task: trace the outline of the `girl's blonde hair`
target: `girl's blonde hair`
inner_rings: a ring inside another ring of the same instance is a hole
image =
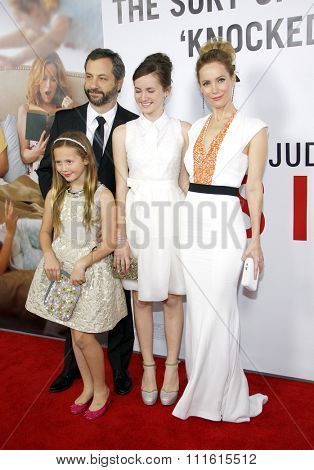
[[[234,49],[230,42],[224,40],[220,38],[214,38],[205,43],[201,48],[199,52],[200,55],[197,61],[196,66],[196,71],[198,80],[199,82],[199,73],[201,68],[205,65],[214,62],[218,62],[224,65],[232,78],[235,73],[235,64],[236,54]]]
[[[83,189],[85,198],[83,222],[86,228],[90,230],[93,223],[92,214],[94,203],[94,196],[98,183],[96,159],[91,145],[85,134],[79,131],[69,131],[61,134],[53,144],[51,149],[52,171],[52,204],[53,224],[55,236],[60,234],[62,227],[60,216],[66,191],[69,185],[62,175],[57,171],[54,155],[55,148],[69,147],[75,149],[77,155],[79,155],[83,160],[87,160],[86,171]]]
[[[52,103],[56,105],[56,107],[60,107],[65,96],[69,95],[66,76],[66,72],[62,62],[58,54],[53,52],[44,59],[36,58],[32,64],[28,79],[27,92],[27,99],[29,104],[33,104],[40,106],[42,102],[42,98],[40,94],[40,83],[43,78],[46,66],[52,64],[56,66],[56,73],[57,87],[55,95],[53,98]]]

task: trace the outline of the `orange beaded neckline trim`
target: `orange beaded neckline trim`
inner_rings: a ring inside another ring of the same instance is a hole
[[[212,117],[212,113],[205,123],[194,145],[193,152],[194,178],[194,183],[210,185],[212,182],[213,175],[215,170],[217,155],[223,140],[236,113],[234,112],[229,118],[223,128],[212,141],[207,152],[205,150],[205,136]]]

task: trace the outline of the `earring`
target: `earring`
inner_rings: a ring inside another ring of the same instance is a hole
[[[202,96],[202,103],[203,115],[205,111],[205,101],[203,93]]]
[[[233,87],[232,94],[232,102],[234,99],[235,87]]]

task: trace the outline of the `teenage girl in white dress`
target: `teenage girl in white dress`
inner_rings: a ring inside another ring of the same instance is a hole
[[[178,368],[178,360],[183,324],[182,296],[185,292],[184,280],[174,230],[174,212],[178,203],[184,199],[184,194],[180,186],[180,179],[183,156],[187,147],[187,133],[190,124],[168,117],[164,109],[164,102],[171,89],[171,76],[172,64],[166,55],[159,53],[147,57],[136,70],[133,76],[136,102],[143,113],[138,119],[116,128],[113,134],[113,147],[116,172],[116,196],[118,207],[118,247],[114,256],[116,266],[123,271],[128,269],[131,255],[138,259],[138,281],[124,281],[124,287],[133,291],[133,299],[135,322],[143,360],[142,398],[146,405],[153,405],[157,399],[156,368],[153,355],[153,326],[152,303],[157,300],[163,302],[165,331],[167,346],[166,368],[160,396],[162,404],[171,405],[176,399],[179,387]]]

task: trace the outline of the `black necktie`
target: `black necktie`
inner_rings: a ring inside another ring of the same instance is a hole
[[[99,165],[103,154],[104,136],[104,125],[106,122],[105,118],[101,116],[97,116],[98,126],[94,134],[93,143],[93,148],[98,165]]]

